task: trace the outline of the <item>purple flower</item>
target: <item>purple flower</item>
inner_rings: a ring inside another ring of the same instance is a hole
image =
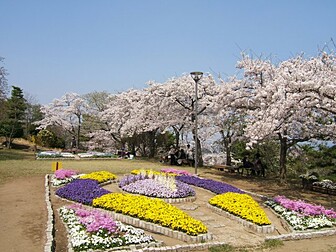
[[[94,199],[111,192],[107,190],[102,188],[101,188],[96,180],[86,179],[76,179],[70,183],[61,188],[60,188],[56,191],[56,195],[60,197],[68,199],[77,202],[88,205],[92,204],[93,199]]]
[[[244,192],[241,190],[231,185],[222,182],[216,181],[209,179],[202,179],[194,176],[190,176],[182,175],[181,176],[177,176],[176,179],[182,182],[199,187],[209,190],[217,194],[222,194],[228,192],[232,192],[239,193],[243,194]]]
[[[139,180],[142,180],[148,178],[148,176],[146,176],[140,173],[141,174],[133,175],[127,175],[122,178],[119,183],[119,187],[121,188],[127,185],[135,182]]]
[[[152,197],[165,198],[182,198],[195,195],[195,191],[188,185],[179,181],[175,181],[176,186],[176,190],[173,190],[166,185],[160,183],[152,179],[144,179],[142,180],[138,180],[132,183],[125,185],[121,187],[124,191],[131,193],[134,193],[144,195]]]

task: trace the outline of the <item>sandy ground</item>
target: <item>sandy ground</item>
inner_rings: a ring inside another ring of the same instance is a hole
[[[0,186],[0,221],[1,225],[0,232],[0,251],[31,252],[44,251],[44,247],[46,240],[45,230],[46,230],[47,215],[45,199],[44,176],[36,176],[28,178],[19,178],[14,181],[10,181]],[[203,176],[224,181],[240,188],[259,193],[273,196],[279,194],[291,195],[300,198],[322,204],[328,207],[333,207],[336,203],[336,196],[330,196],[317,193],[298,190],[291,190],[288,186],[284,188],[274,183],[268,183],[268,180],[260,181],[252,179],[240,178],[236,175],[224,176],[212,173],[210,174],[203,174]],[[336,235],[332,236],[312,239],[295,241],[286,241],[282,247],[276,249],[263,251],[287,252],[292,251],[297,252],[302,251],[323,251],[327,252],[336,251]],[[67,241],[64,227],[56,214],[56,251],[61,252],[66,251]],[[66,202],[52,198],[54,209],[56,209]],[[169,244],[174,243],[174,239],[166,238],[160,235],[159,239]],[[235,233],[233,229],[231,233]]]

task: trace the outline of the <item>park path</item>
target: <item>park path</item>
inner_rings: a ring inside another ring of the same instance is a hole
[[[204,189],[192,186],[196,193],[196,200],[192,202],[171,203],[175,206],[187,213],[194,218],[203,222],[207,227],[209,232],[213,237],[213,241],[223,242],[235,246],[252,246],[261,244],[267,235],[275,235],[288,233],[281,222],[279,218],[270,211],[264,208],[267,212],[268,216],[275,227],[275,231],[271,234],[264,234],[258,233],[249,228],[244,226],[236,221],[218,214],[207,207],[208,200],[217,194]],[[146,231],[148,233],[158,240],[163,241],[167,246],[182,245],[186,244],[186,242]],[[112,192],[121,192],[121,190],[117,184],[113,183],[103,187]]]
[[[9,252],[32,252],[43,251],[46,239],[46,230],[47,216],[45,198],[44,176],[34,176],[27,178],[19,178],[8,182],[0,186],[0,221],[1,225],[0,232],[0,251]]]

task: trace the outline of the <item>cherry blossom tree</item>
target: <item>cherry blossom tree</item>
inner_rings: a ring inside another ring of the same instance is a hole
[[[101,147],[105,148],[109,148],[110,150],[117,149],[125,148],[125,141],[124,136],[131,135],[136,129],[138,125],[131,122],[131,116],[135,107],[141,96],[141,91],[135,90],[129,90],[118,94],[113,94],[108,97],[108,102],[104,108],[100,111],[97,114],[100,121],[98,130],[94,130],[89,133],[90,140],[90,144],[91,148],[97,148],[96,144],[99,143]]]
[[[42,106],[40,111],[44,114],[44,118],[35,123],[39,125],[37,129],[45,129],[49,126],[56,126],[61,128],[71,136],[75,142],[72,142],[72,147],[80,148],[80,138],[83,115],[87,112],[88,107],[84,100],[79,94],[75,93],[67,93],[59,99],[54,99],[54,101],[48,105]]]
[[[301,55],[285,61],[277,65],[272,64],[270,61],[258,59],[254,60],[245,55],[237,65],[244,70],[244,79],[241,86],[236,89],[235,94],[236,100],[232,103],[237,107],[248,109],[249,118],[249,122],[246,128],[246,134],[253,142],[261,141],[266,138],[272,138],[276,137],[280,143],[280,179],[286,179],[286,161],[288,149],[299,142],[307,141],[314,138],[335,137],[335,120],[330,117],[333,113],[335,92],[335,63],[328,61],[335,58],[329,56],[324,55],[305,60]]]
[[[194,123],[195,115],[195,82],[187,73],[179,77],[172,78],[162,84],[153,82],[149,83],[151,93],[156,97],[159,97],[160,106],[158,106],[159,110],[165,113],[160,121],[162,126],[169,130],[170,128],[174,131],[176,138],[176,146],[179,146],[180,135],[184,132],[188,132],[192,133],[194,141],[198,146],[198,151],[197,156],[199,165],[203,166],[203,161],[201,148],[202,148],[200,139],[195,139]],[[217,93],[216,83],[211,75],[205,75],[199,83],[198,102],[199,106],[198,107],[197,115],[201,117],[201,116],[210,104],[212,99]],[[202,127],[201,123],[199,126]]]
[[[107,109],[109,103],[113,97],[109,93],[104,91],[102,92],[94,91],[83,96],[84,101],[87,105],[87,112],[83,116],[82,133],[84,137],[88,138],[84,144],[88,149],[93,150],[97,150],[102,151],[107,149],[105,145],[106,141],[103,136],[99,137],[91,138],[94,131],[96,136],[98,136],[100,130],[104,129],[105,123],[101,121],[100,113]]]
[[[219,80],[221,84],[216,86],[217,89],[216,94],[211,100],[208,111],[202,117],[203,123],[207,132],[208,138],[216,139],[215,142],[221,143],[222,147],[221,149],[225,152],[226,156],[226,164],[231,166],[232,157],[231,148],[234,143],[239,140],[242,140],[243,129],[245,125],[246,116],[244,107],[242,110],[238,105],[237,107],[233,106],[234,102],[236,101],[235,92],[241,81],[234,78],[231,78],[229,81]]]

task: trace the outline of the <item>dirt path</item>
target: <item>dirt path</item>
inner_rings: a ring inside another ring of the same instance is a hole
[[[44,176],[38,176],[36,177],[31,177],[28,179],[19,179],[12,181],[0,186],[0,221],[1,225],[0,232],[0,251],[23,252],[21,251],[32,252],[43,251],[46,239],[45,231],[46,231],[47,216],[45,198]]]

